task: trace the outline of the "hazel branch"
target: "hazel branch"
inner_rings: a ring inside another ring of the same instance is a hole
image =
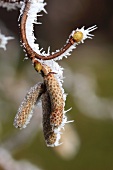
[[[40,98],[41,98],[42,102],[43,118],[43,127],[44,135],[46,142],[47,146],[58,146],[61,135],[61,129],[64,129],[64,125],[73,121],[67,121],[66,112],[70,110],[65,111],[64,106],[65,108],[66,95],[62,86],[63,80],[63,68],[61,68],[55,60],[59,60],[65,57],[69,56],[71,51],[76,48],[77,45],[84,42],[84,40],[88,38],[91,39],[93,35],[89,33],[93,31],[97,28],[96,25],[84,30],[84,25],[80,30],[78,28],[71,33],[65,45],[59,50],[51,54],[48,51],[47,55],[43,50],[43,52],[39,49],[39,45],[34,43],[35,38],[34,35],[33,24],[37,24],[37,13],[40,13],[42,11],[46,11],[43,7],[47,4],[42,0],[2,0],[0,4],[3,7],[7,7],[7,9],[11,9],[10,6],[13,6],[13,10],[14,9],[19,6],[21,8],[20,12],[21,18],[20,26],[21,38],[24,48],[26,51],[28,56],[31,60],[34,66],[35,70],[41,74],[43,78],[43,83],[39,83],[32,87],[30,89],[27,93],[23,101],[18,110],[14,120],[14,126],[20,128],[20,129],[25,128],[28,123],[29,123],[33,113],[33,110]],[[10,37],[2,39],[5,39],[2,44],[2,48],[5,48],[5,44],[8,42],[6,41],[12,38]],[[49,59],[51,61],[45,61]]]
[[[79,31],[75,32],[73,36],[70,36],[68,40],[64,46],[64,47],[59,50],[59,51],[49,55],[43,56],[45,55],[41,55],[37,53],[33,50],[28,42],[26,34],[26,22],[28,17],[28,13],[30,8],[31,2],[28,1],[25,6],[25,7],[21,20],[20,29],[21,27],[21,36],[22,42],[27,53],[29,58],[32,60],[34,58],[36,58],[40,60],[42,59],[43,60],[50,60],[56,58],[60,56],[68,50],[75,42],[77,43],[82,40],[83,36],[84,35],[80,32]]]

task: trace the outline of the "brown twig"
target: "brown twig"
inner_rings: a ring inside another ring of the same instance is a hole
[[[28,12],[30,8],[30,4],[32,3],[28,2],[27,2],[25,6],[25,7],[21,20],[21,25],[20,23],[21,31],[21,36],[22,42],[27,53],[29,58],[32,60],[32,59],[36,58],[42,60],[40,59],[45,60],[50,60],[58,57],[62,54],[68,49],[69,49],[69,47],[75,43],[75,41],[73,37],[71,35],[68,41],[65,46],[58,51],[60,52],[56,52],[53,54],[51,54],[47,56],[37,54],[31,47],[29,43],[28,42],[26,35],[26,23],[28,15]]]

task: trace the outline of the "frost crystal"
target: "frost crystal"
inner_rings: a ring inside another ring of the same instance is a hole
[[[38,53],[40,54],[39,45],[40,44],[34,44],[34,42],[36,38],[34,36],[33,32],[34,32],[33,28],[33,24],[41,24],[37,22],[37,13],[40,13],[42,11],[46,12],[46,9],[45,11],[44,6],[47,4],[42,2],[44,1],[42,0],[38,0],[40,1],[34,0],[33,0],[29,2],[31,2],[30,8],[28,12],[28,15],[26,23],[26,34],[28,42],[33,50]]]
[[[14,38],[9,36],[9,37],[4,36],[6,35],[1,34],[1,31],[0,33],[0,48],[4,48],[2,49],[6,50],[6,46],[8,42],[8,40],[14,39]]]
[[[0,7],[6,8],[8,11],[12,10],[16,10],[17,8],[21,8],[21,1],[20,3],[13,1],[15,2],[11,3],[2,1],[0,3]]]

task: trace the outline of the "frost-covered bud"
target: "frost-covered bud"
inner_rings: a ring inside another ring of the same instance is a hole
[[[29,122],[32,116],[34,107],[38,101],[43,92],[44,92],[45,88],[43,84],[44,83],[39,83],[35,85],[36,86],[31,87],[29,91],[27,93],[25,97],[18,110],[14,120],[14,125],[16,128],[20,128],[21,129],[26,127],[26,126]]]
[[[97,29],[97,26],[95,25],[91,27],[90,27],[87,29],[85,29],[84,25],[81,29],[77,28],[77,29],[72,31],[71,36],[76,40],[74,41],[78,44],[79,43],[84,43],[84,40],[88,39],[86,38],[92,39],[92,38],[94,35],[89,32],[91,32]]]
[[[73,37],[76,43],[77,41],[77,43],[80,42],[83,38],[83,33],[80,31],[76,31],[73,35]]]

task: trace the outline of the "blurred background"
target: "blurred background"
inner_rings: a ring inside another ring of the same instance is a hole
[[[113,170],[113,9],[113,0],[54,0],[50,1],[46,0],[47,4],[46,9],[49,13],[42,15],[44,16],[37,19],[44,24],[34,27],[38,44],[46,50],[50,46],[52,51],[61,48],[65,43],[72,30],[84,26],[87,28],[96,24],[99,28],[93,32],[94,36],[93,40],[86,40],[84,44],[79,45],[69,58],[58,62],[64,69],[64,84],[65,92],[68,93],[66,104],[66,109],[73,108],[67,115],[69,120],[74,120],[74,123],[66,124],[62,137],[63,145],[55,148],[46,148],[42,130],[42,113],[40,103],[35,110],[33,118],[27,128],[21,131],[13,126],[13,121],[18,108],[26,93],[29,88],[38,82],[42,81],[41,77],[34,70],[29,60],[24,60],[25,53],[23,51],[20,41],[20,33],[18,23],[19,9],[7,12],[6,8],[0,8],[0,31],[7,36],[12,36],[16,38],[14,40],[10,40],[7,46],[7,50],[0,49],[0,170],[36,170],[40,169],[45,170],[94,170]]]

